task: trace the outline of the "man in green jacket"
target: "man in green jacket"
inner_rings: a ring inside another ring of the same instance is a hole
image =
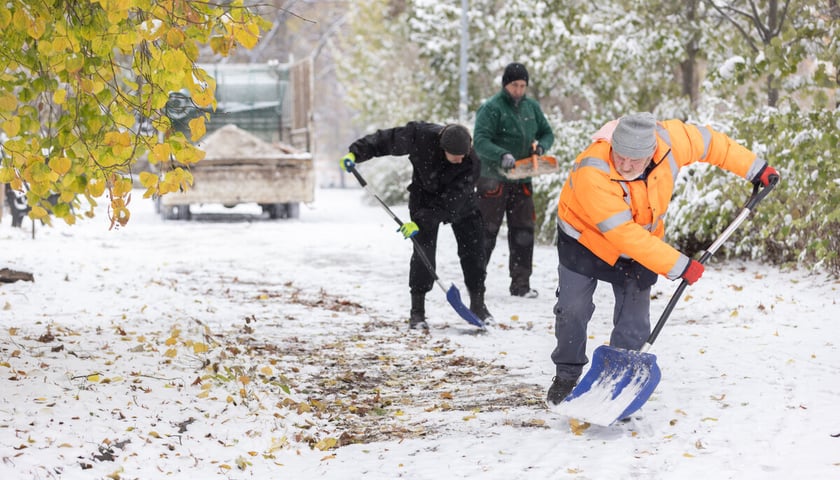
[[[510,295],[535,299],[539,293],[530,286],[534,242],[535,210],[532,195],[531,177],[514,180],[505,177],[504,172],[514,168],[516,160],[528,157],[535,153],[541,155],[553,145],[554,134],[537,101],[525,95],[529,77],[526,67],[520,63],[511,63],[505,68],[502,78],[502,89],[482,105],[477,112],[474,129],[474,147],[481,161],[481,176],[477,183],[478,203],[485,224],[485,259],[489,262],[503,218],[507,218],[508,231],[510,286]]]

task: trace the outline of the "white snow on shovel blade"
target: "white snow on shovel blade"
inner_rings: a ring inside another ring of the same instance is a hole
[[[609,426],[625,411],[638,396],[649,377],[648,373],[643,373],[622,389],[614,399],[613,397],[616,386],[615,382],[607,381],[615,378],[607,377],[594,382],[589,390],[574,399],[562,402],[551,409],[556,413],[596,425]]]

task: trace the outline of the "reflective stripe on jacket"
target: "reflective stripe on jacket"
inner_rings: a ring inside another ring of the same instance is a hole
[[[672,280],[679,278],[687,266],[689,258],[662,240],[665,233],[664,219],[673,193],[680,168],[697,161],[712,164],[749,180],[753,179],[766,163],[756,155],[724,134],[705,127],[686,124],[678,120],[668,120],[657,123],[657,144],[652,163],[644,179],[626,180],[617,172],[610,156],[611,146],[606,136],[599,138],[578,156],[566,182],[562,188],[558,204],[558,226],[567,234],[575,239],[600,258],[612,266],[621,257],[631,258],[651,270]]]

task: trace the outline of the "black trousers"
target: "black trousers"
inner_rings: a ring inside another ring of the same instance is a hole
[[[481,177],[477,185],[479,197],[478,203],[484,222],[485,232],[485,256],[488,263],[496,244],[496,240],[503,220],[507,218],[508,234],[510,284],[511,292],[530,288],[529,280],[532,273],[535,222],[536,218],[530,183],[501,182]]]
[[[463,273],[465,285],[470,292],[476,293],[485,292],[486,264],[482,247],[484,243],[484,230],[482,218],[477,208],[466,215],[451,222],[453,233],[457,243],[457,251]],[[434,276],[417,253],[418,243],[423,249],[433,268],[436,268],[436,253],[439,228],[442,222],[434,219],[434,215],[416,215],[412,214],[412,218],[419,227],[419,231],[414,238],[416,241],[410,262],[409,285],[411,294],[423,294],[428,292],[434,287]]]

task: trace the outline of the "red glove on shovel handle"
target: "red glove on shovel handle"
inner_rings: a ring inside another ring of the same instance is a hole
[[[704,265],[697,261],[692,259],[686,269],[681,276],[690,285],[694,284],[702,275],[704,271]]]
[[[766,188],[770,183],[773,177],[779,178],[779,174],[774,168],[769,165],[765,165],[765,167],[761,171],[757,179],[753,183],[759,183]]]

